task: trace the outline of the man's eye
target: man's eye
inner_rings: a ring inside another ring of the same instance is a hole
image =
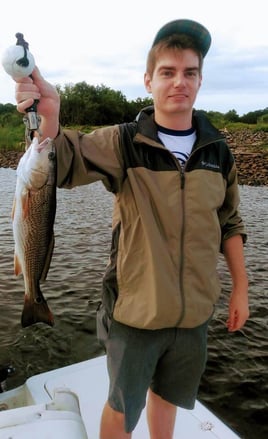
[[[191,77],[196,77],[198,73],[195,71],[188,71],[187,73],[186,71],[186,76]]]
[[[172,74],[172,72],[168,70],[164,71],[163,70],[162,75],[165,77],[170,77]]]

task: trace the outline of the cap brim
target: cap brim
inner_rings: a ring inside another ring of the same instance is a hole
[[[175,20],[168,23],[161,28],[156,35],[152,45],[152,47],[154,46],[162,40],[174,34],[184,34],[188,35],[193,38],[196,43],[197,48],[199,49],[204,58],[207,53],[211,44],[211,36],[208,30],[204,26],[197,22],[187,19],[178,19],[180,20]]]

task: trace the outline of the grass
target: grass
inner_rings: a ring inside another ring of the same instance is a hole
[[[12,151],[24,151],[25,147],[24,137],[25,129],[24,125],[22,123],[22,126],[8,127],[9,126],[1,127],[0,132],[0,150],[1,152]]]
[[[25,127],[23,123],[19,124],[18,123],[14,124],[5,124],[0,127],[0,152],[12,151],[23,152],[25,149]],[[253,133],[260,131],[268,132],[268,124],[262,123],[252,125],[240,123],[229,123],[224,125],[226,129],[231,132],[235,132],[245,130],[249,130]],[[87,133],[98,127],[86,126],[76,126],[67,128],[73,128]],[[267,152],[268,149],[268,144],[264,144],[259,147]]]

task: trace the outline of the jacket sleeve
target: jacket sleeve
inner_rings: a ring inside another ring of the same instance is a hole
[[[247,236],[244,224],[239,211],[239,202],[240,204],[239,189],[237,179],[237,173],[235,161],[232,166],[227,179],[227,183],[225,199],[223,204],[219,211],[219,218],[221,227],[222,235],[222,242],[237,234],[241,235],[244,243],[246,242]],[[222,249],[222,243],[221,245],[221,251]]]
[[[88,134],[85,134],[75,130],[60,129],[59,133],[54,142],[56,148],[57,162],[57,187],[72,188],[76,186],[92,183],[101,180],[108,190],[115,193],[119,191],[122,184],[124,174],[123,163],[120,152],[120,138],[119,127],[115,125],[110,127],[100,128]]]

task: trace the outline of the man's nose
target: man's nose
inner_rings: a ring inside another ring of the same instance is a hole
[[[174,86],[177,87],[181,85],[185,85],[184,84],[185,79],[183,74],[178,72],[174,77]]]

